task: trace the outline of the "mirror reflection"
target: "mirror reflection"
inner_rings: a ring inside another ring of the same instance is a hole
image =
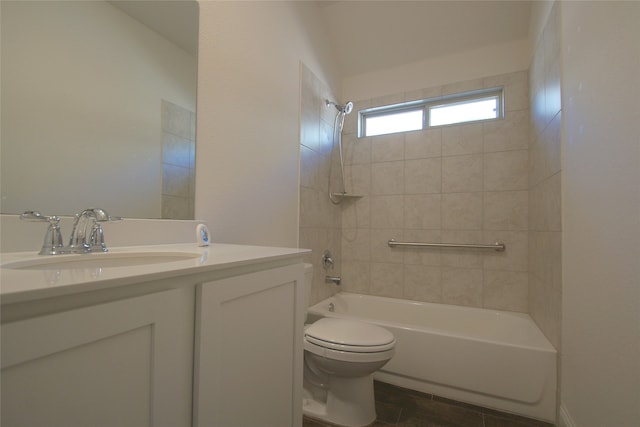
[[[114,215],[132,218],[194,219],[195,131],[198,8],[196,1],[101,1],[81,2],[55,1],[1,1],[1,85],[1,212],[11,214],[36,209],[46,215],[72,215],[89,206],[101,207]]]

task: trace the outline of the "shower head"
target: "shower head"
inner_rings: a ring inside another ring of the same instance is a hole
[[[347,115],[351,113],[353,109],[353,102],[348,102],[343,105],[340,105],[334,102],[327,100],[325,100],[326,105],[329,106],[333,105],[340,113]]]

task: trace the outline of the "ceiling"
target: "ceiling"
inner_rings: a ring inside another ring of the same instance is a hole
[[[197,55],[198,37],[198,2],[191,0],[170,0],[160,1],[138,0],[114,0],[108,2],[163,36],[191,54]]]
[[[430,0],[408,1],[393,0],[379,1],[328,1],[318,0],[318,4],[327,27],[332,46],[339,62],[343,76],[349,76],[475,49],[490,45],[527,39],[531,1],[484,1]]]

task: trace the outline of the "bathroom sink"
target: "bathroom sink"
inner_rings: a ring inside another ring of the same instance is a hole
[[[3,264],[1,267],[7,269],[36,270],[51,270],[72,269],[95,268],[132,267],[154,264],[160,264],[178,261],[182,261],[199,258],[202,254],[189,252],[109,252],[107,253],[59,255],[55,256],[47,256]]]

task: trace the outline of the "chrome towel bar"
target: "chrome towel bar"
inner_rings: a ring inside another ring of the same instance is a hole
[[[484,249],[491,249],[495,250],[499,252],[505,251],[506,246],[502,241],[497,241],[493,244],[467,244],[445,243],[432,243],[410,242],[398,242],[391,238],[388,242],[388,247],[429,247],[452,248]]]

